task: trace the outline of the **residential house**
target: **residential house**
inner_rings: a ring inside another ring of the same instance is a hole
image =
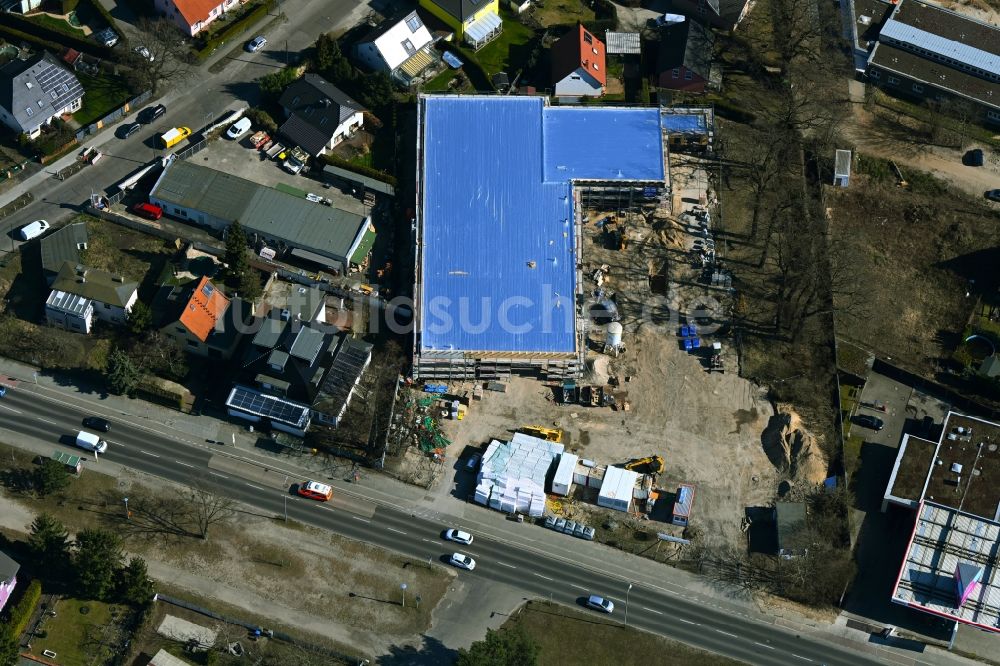
[[[127,281],[124,276],[65,261],[51,283],[51,291],[44,305],[47,324],[77,332],[90,333],[95,319],[117,325],[125,323],[130,312],[138,297],[138,283]]]
[[[62,115],[74,113],[81,108],[84,90],[76,76],[48,52],[43,52],[26,60],[15,60],[0,68],[0,121],[15,132],[25,134],[33,139],[39,136],[43,127]]]
[[[313,156],[321,155],[333,148],[363,126],[363,107],[320,76],[312,73],[307,73],[287,87],[278,101],[284,110],[286,119],[279,129],[280,133],[293,143],[297,144]]]
[[[581,23],[554,43],[551,48],[552,83],[555,95],[568,97],[603,96],[606,86],[606,52],[604,43],[585,28]]]
[[[17,583],[16,577],[19,570],[20,566],[17,562],[5,554],[0,551],[0,611],[2,611],[10,598]]]
[[[187,286],[163,287],[154,308],[159,317],[159,328],[165,336],[175,341],[189,353],[214,359],[226,360],[232,357],[242,336],[252,325],[252,304],[238,298],[231,299],[226,296],[205,276],[196,282],[192,281]]]
[[[227,11],[236,9],[243,5],[243,0],[154,0],[154,5],[158,13],[172,21],[186,34],[193,36],[205,29],[214,21],[224,16]]]
[[[476,51],[494,39],[502,32],[502,21],[499,16],[499,0],[420,0],[420,6],[441,20],[454,30],[456,39],[467,41]]]
[[[82,252],[87,249],[88,235],[86,223],[80,222],[66,225],[43,237],[40,242],[41,263],[47,285],[51,286],[62,268],[68,262],[74,265],[81,264]]]
[[[755,4],[755,0],[672,0],[672,11],[682,14],[694,20],[724,31],[733,31],[751,10]]]
[[[435,61],[432,53],[433,37],[417,13],[413,11],[397,22],[386,22],[362,40],[356,47],[357,57],[371,70],[388,72],[393,78],[404,85],[408,85]]]
[[[656,72],[656,84],[658,88],[691,93],[704,93],[710,79],[714,42],[712,32],[691,19],[669,25],[660,31],[660,36]]]
[[[341,342],[334,353],[333,362],[312,404],[313,415],[317,422],[334,427],[339,425],[348,407],[358,385],[372,358],[372,345],[348,336],[342,336]]]
[[[318,265],[325,270],[340,274],[348,273],[350,265],[363,265],[375,242],[375,230],[371,217],[312,202],[304,198],[261,185],[234,175],[197,164],[190,160],[171,159],[150,193],[150,202],[162,207],[165,214],[218,231],[224,231],[237,218],[246,232],[253,249],[262,255],[283,258],[287,255]]]
[[[24,14],[39,9],[42,4],[42,0],[3,0],[0,3],[0,11],[9,12],[14,12]]]
[[[1000,28],[919,0],[900,0],[894,7],[878,33],[878,40],[867,58],[867,76],[869,82],[891,93],[918,100],[967,107],[972,113],[972,119],[992,125],[1000,125]]]

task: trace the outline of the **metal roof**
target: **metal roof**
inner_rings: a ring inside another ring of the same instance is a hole
[[[958,40],[947,38],[902,22],[892,16],[882,28],[880,34],[880,41],[906,48],[928,51],[961,66],[965,66],[1000,77],[1000,55],[976,47]],[[1000,30],[995,30],[995,38],[1000,45]]]
[[[316,410],[340,416],[345,411],[355,387],[359,382],[371,359],[372,345],[368,343],[345,336],[336,352],[332,365],[323,382],[313,406]]]
[[[53,289],[50,293],[46,301],[46,307],[79,317],[85,317],[88,310],[93,310],[93,301],[85,297]]]
[[[252,344],[258,347],[269,349],[276,346],[287,323],[276,317],[270,316],[261,320],[260,327],[253,338]]]
[[[309,406],[262,393],[249,387],[237,385],[233,387],[226,401],[227,407],[289,425],[302,431],[308,426],[310,410]]]
[[[915,81],[932,86],[975,101],[985,106],[1000,110],[1000,82],[992,82],[982,77],[967,73],[949,65],[929,59],[923,56],[880,42],[874,48],[868,60],[868,64],[879,69],[900,74]]]
[[[607,31],[605,36],[606,52],[609,54],[641,54],[641,38],[639,33]]]
[[[299,329],[289,349],[289,354],[304,361],[311,366],[314,363],[319,352],[323,345],[325,338],[324,334],[318,330],[302,325]]]
[[[844,150],[836,149],[834,175],[837,176],[850,176],[851,171],[852,153],[850,150]]]
[[[362,185],[366,189],[390,195],[394,194],[394,187],[388,183],[345,169],[338,167],[329,165],[324,167],[323,172],[325,176],[331,177],[335,177]]]
[[[688,484],[681,484],[678,489],[674,504],[673,513],[678,516],[690,516],[695,495],[695,486]]]

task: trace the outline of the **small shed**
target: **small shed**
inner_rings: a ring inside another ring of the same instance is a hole
[[[834,174],[833,185],[841,187],[848,187],[850,178],[852,158],[852,152],[849,150],[840,150],[836,150]]]
[[[81,457],[77,455],[59,451],[55,451],[50,457],[51,459],[64,465],[78,475],[79,475],[82,470],[82,462]]]
[[[608,54],[621,55],[637,55],[641,54],[641,38],[639,33],[631,32],[622,32],[606,31],[606,51]]]
[[[808,544],[806,530],[807,525],[806,520],[807,513],[805,502],[777,502],[774,509],[774,515],[777,539],[778,555],[785,559],[806,555],[808,551]]]
[[[605,474],[597,500],[599,506],[625,512],[630,511],[635,485],[640,476],[637,472],[618,467],[608,467]]]
[[[569,495],[574,484],[574,473],[579,458],[577,455],[569,453],[562,453],[551,484],[551,492],[558,495],[565,496]]]
[[[529,9],[531,5],[531,0],[509,0],[509,5],[511,10],[519,14]]]
[[[674,503],[671,522],[675,525],[685,527],[689,524],[689,520],[693,505],[695,494],[695,486],[688,484],[681,484],[678,489]]]

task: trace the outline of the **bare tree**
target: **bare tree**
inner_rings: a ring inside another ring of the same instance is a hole
[[[207,539],[210,526],[227,521],[234,511],[235,501],[230,498],[218,495],[211,491],[209,483],[202,479],[195,481],[190,488],[180,491],[187,504],[188,517],[192,524],[194,533],[203,539]]]
[[[150,90],[156,94],[161,84],[176,82],[183,79],[190,72],[194,57],[184,35],[173,22],[162,18],[153,20],[144,17],[137,24],[139,35],[135,49],[129,56],[128,62],[130,70],[126,77],[136,90]]]

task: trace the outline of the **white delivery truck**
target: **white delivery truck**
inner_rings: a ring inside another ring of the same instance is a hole
[[[106,441],[101,439],[98,435],[83,431],[79,431],[76,440],[76,445],[80,448],[91,451],[95,451],[99,454],[103,454],[107,451],[108,445]]]

